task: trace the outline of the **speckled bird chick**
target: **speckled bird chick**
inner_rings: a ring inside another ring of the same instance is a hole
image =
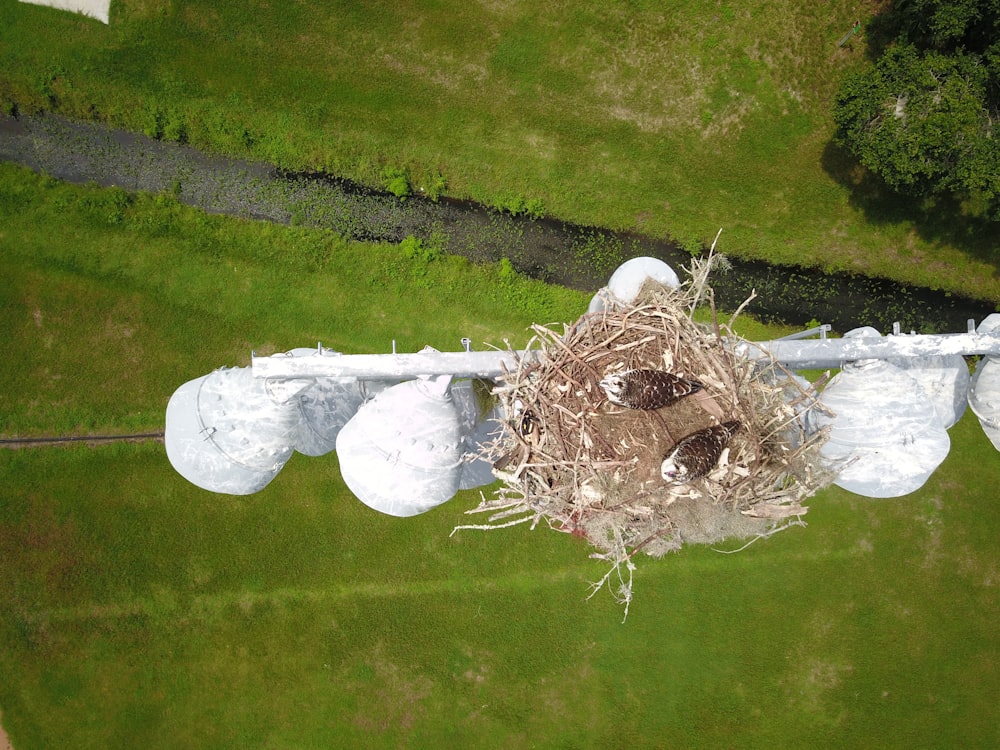
[[[700,390],[703,386],[696,381],[683,378],[666,371],[650,369],[632,369],[622,372],[607,375],[599,384],[613,404],[634,409],[653,410],[673,404],[682,398]]]
[[[671,453],[662,461],[661,474],[664,480],[673,484],[684,484],[706,475],[715,467],[733,435],[739,430],[741,425],[738,421],[733,420],[697,431],[679,441]]]

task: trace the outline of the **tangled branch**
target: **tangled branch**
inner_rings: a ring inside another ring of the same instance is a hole
[[[692,268],[692,282],[679,291],[648,283],[635,303],[585,315],[561,332],[535,324],[529,348],[541,356],[516,360],[516,366],[500,378],[494,390],[506,414],[504,437],[489,449],[502,487],[469,513],[488,516],[485,524],[459,526],[455,529],[496,529],[530,522],[533,529],[543,519],[550,528],[586,539],[611,567],[590,594],[608,586],[627,612],[632,596],[633,559],[639,551],[656,558],[690,543],[708,544],[731,538],[758,540],[796,523],[807,510],[802,502],[832,479],[817,468],[816,454],[826,435],[806,433],[804,414],[816,405],[815,391],[777,363],[762,368],[733,353],[732,319],[724,326],[716,321],[707,275],[717,256]],[[634,368],[667,370],[702,383],[702,392],[653,412],[626,409],[609,403],[598,383],[607,373]],[[733,418],[744,427],[732,440],[715,469],[703,478],[682,486],[667,485],[659,475],[662,459],[680,439],[700,429]],[[694,323],[693,311],[701,299],[712,308],[713,325]]]

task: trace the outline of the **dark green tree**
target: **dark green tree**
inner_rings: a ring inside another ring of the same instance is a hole
[[[997,41],[1000,28],[1000,0],[895,0],[889,9],[872,19],[869,35],[875,38],[913,44],[923,50],[953,51],[959,48],[978,54],[983,52]]]
[[[983,212],[1000,221],[1000,0],[905,0],[896,4],[891,21],[898,39],[884,50],[873,65],[843,79],[835,104],[836,140],[849,149],[859,161],[899,193],[916,196],[948,194],[971,200]]]
[[[838,95],[835,113],[838,139],[850,148],[863,164],[879,174],[892,188],[908,194],[921,195],[950,191],[980,192],[990,188],[990,156],[995,157],[994,142],[998,134],[986,98],[988,74],[979,57],[962,54],[920,53],[912,46],[890,48],[874,67],[845,79]],[[993,172],[1000,168],[998,162],[992,161]]]

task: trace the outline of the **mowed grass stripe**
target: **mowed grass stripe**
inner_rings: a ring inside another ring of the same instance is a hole
[[[397,583],[389,581],[366,581],[332,584],[327,588],[316,589],[286,588],[267,591],[232,591],[190,596],[162,589],[160,598],[138,600],[120,604],[94,603],[65,608],[23,612],[18,615],[28,624],[114,619],[143,615],[166,621],[206,617],[213,619],[221,612],[234,608],[248,610],[261,605],[282,605],[294,603],[321,604],[346,599],[372,599],[414,597],[435,597],[445,594],[487,594],[494,591],[529,591],[558,587],[567,580],[580,578],[580,566],[571,566],[556,570],[522,570],[512,574],[483,578],[458,577],[429,580],[409,580]],[[582,596],[587,590],[581,587]]]
[[[78,621],[95,621],[143,616],[164,621],[214,619],[222,612],[237,609],[247,612],[256,607],[305,603],[319,605],[346,599],[433,598],[443,595],[471,595],[477,600],[487,600],[492,593],[560,589],[567,595],[574,587],[582,600],[592,593],[607,597],[610,590],[593,592],[583,575],[583,569],[595,567],[584,563],[586,549],[580,544],[581,561],[561,568],[530,570],[484,577],[466,577],[459,573],[454,577],[425,580],[331,582],[330,586],[319,588],[300,588],[286,587],[270,590],[241,590],[196,594],[161,587],[153,598],[142,598],[126,603],[93,602],[64,608],[18,611],[17,618],[29,625]],[[855,547],[829,551],[770,552],[756,557],[754,566],[765,570],[790,565],[800,565],[823,558],[823,562],[840,561],[866,556],[866,549]],[[723,563],[705,556],[687,560],[684,566],[687,571],[718,571]],[[645,587],[657,586],[655,570],[644,572],[640,579]],[[523,531],[499,530],[492,533],[520,535]],[[650,559],[638,560],[643,567],[656,566]],[[639,590],[637,594],[639,603],[647,592]],[[654,580],[643,580],[652,575]]]

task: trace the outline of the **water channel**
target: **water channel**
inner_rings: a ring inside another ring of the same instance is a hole
[[[266,164],[208,155],[188,147],[98,125],[50,116],[0,117],[0,158],[70,182],[117,186],[129,191],[170,192],[184,203],[212,212],[254,219],[327,228],[356,240],[397,242],[411,235],[477,261],[496,261],[506,256],[519,271],[543,280],[587,291],[597,291],[620,262],[642,254],[663,259],[681,275],[691,256],[668,241],[647,236],[499,212],[471,202],[444,198],[436,202],[417,196],[401,201],[396,196],[328,175],[284,172]],[[979,320],[997,309],[994,303],[852,274],[825,274],[811,269],[770,265],[731,258],[732,270],[713,277],[717,305],[732,311],[756,289],[757,295],[746,311],[764,321],[803,325],[812,320],[830,324],[839,332],[866,324],[888,333],[895,321],[906,331],[964,332],[968,318]]]

